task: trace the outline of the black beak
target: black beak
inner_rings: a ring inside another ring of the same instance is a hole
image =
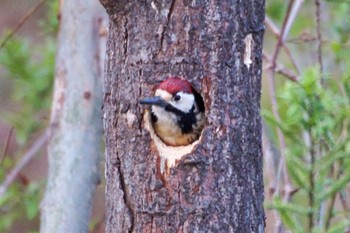
[[[152,105],[159,106],[164,108],[167,104],[164,99],[158,96],[154,96],[156,97],[152,97],[144,98],[144,99],[139,101],[140,104],[147,104]]]

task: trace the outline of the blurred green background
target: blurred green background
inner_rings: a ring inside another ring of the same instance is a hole
[[[56,41],[59,19],[59,1],[46,1],[32,14],[28,14],[36,6],[42,2],[35,0],[1,0],[0,5],[1,12],[0,17],[0,43],[6,38],[25,16],[29,17],[16,33],[7,42],[0,50],[0,160],[3,160],[0,166],[0,184],[8,174],[21,159],[23,155],[45,130],[49,121],[55,62]],[[0,199],[0,232],[11,232],[18,233],[39,231],[39,213],[40,203],[44,191],[47,173],[47,165],[46,149],[42,148],[38,154],[24,167],[4,195]],[[91,232],[104,232],[104,188],[102,184],[97,189],[92,219],[90,226]],[[104,164],[101,158],[101,167]]]

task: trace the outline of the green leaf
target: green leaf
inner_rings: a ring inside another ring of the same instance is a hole
[[[299,221],[296,216],[306,216],[310,211],[309,209],[304,207],[304,206],[299,205],[290,203],[283,203],[281,199],[279,198],[275,198],[270,204],[266,206],[266,208],[277,209],[279,213],[283,222],[289,229],[293,229],[294,231],[292,232],[303,232],[302,228],[302,224]]]
[[[328,229],[327,233],[341,233],[345,232],[345,229],[349,227],[350,227],[350,222],[347,220],[344,220],[340,221],[332,225],[331,226],[329,230]]]
[[[295,154],[287,150],[286,155],[286,159],[288,170],[288,172],[292,180],[292,181],[296,183],[298,187],[308,190],[310,186],[309,183],[309,176],[310,170],[307,164]]]
[[[330,197],[336,193],[341,191],[347,186],[350,181],[350,171],[348,171],[348,172],[344,174],[345,175],[341,177],[337,180],[335,180],[333,184],[329,187],[324,189],[325,191],[318,194],[317,195],[316,197],[320,202],[325,200]]]

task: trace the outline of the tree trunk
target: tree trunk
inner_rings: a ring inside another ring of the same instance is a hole
[[[263,187],[260,104],[264,7],[264,0],[254,0],[237,1],[223,0],[217,1],[203,0],[123,1],[101,0],[110,17],[110,31],[107,47],[107,72],[104,84],[105,93],[104,102],[104,124],[106,140],[106,209],[106,232],[234,232],[238,233],[253,232],[264,232]],[[181,76],[187,78],[200,91],[205,101],[207,122],[199,142],[189,154],[182,157],[167,173],[162,170],[159,149],[146,128],[147,122],[143,121],[144,108],[137,103],[141,98],[152,95],[154,85],[169,76]]]
[[[55,85],[50,126],[50,132],[51,136],[48,150],[49,160],[49,167],[48,182],[41,208],[41,233],[47,233],[88,232],[92,202],[96,185],[99,180],[99,171],[98,167],[101,154],[102,123],[100,113],[102,102],[102,77],[100,51],[106,47],[100,48],[99,24],[105,16],[103,9],[99,3],[93,0],[80,0],[76,1],[66,0],[62,8],[56,64],[56,70]]]

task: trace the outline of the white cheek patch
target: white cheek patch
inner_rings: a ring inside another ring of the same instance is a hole
[[[180,92],[176,94],[182,97],[181,98],[179,101],[177,101],[171,100],[170,103],[171,104],[176,108],[182,111],[183,112],[187,113],[192,109],[194,102],[194,96],[195,95],[182,92]]]
[[[182,92],[178,92],[177,95],[178,95],[182,98],[178,101],[174,101],[173,98],[173,96],[166,91],[161,89],[157,89],[155,93],[155,96],[159,96],[163,98],[165,101],[169,103],[177,109],[181,110],[183,112],[188,113],[192,108],[195,100],[194,99],[194,95],[192,94]]]

